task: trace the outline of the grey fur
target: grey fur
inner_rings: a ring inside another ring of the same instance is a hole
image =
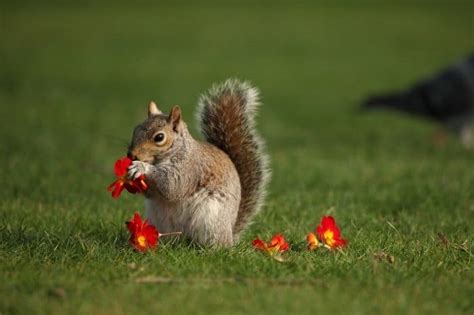
[[[129,155],[136,159],[129,169],[129,176],[134,178],[144,174],[150,187],[146,193],[146,209],[148,219],[163,233],[181,230],[185,236],[202,245],[219,246],[231,246],[237,242],[239,234],[262,205],[269,176],[267,168],[268,158],[263,152],[263,143],[256,134],[254,128],[254,113],[258,105],[257,92],[246,83],[230,80],[219,86],[214,86],[207,96],[202,97],[199,105],[201,121],[200,126],[209,143],[198,142],[189,134],[186,124],[181,119],[175,126],[171,115],[153,114],[135,129],[129,151]],[[225,112],[241,123],[244,128],[236,129],[226,129],[227,121],[215,116],[215,110],[222,106],[218,101],[229,96],[239,95],[239,99],[230,97],[230,100],[240,100],[242,104],[231,104],[234,112]],[[163,130],[173,142],[167,147],[160,149],[153,144],[153,135]],[[239,144],[244,146],[250,154],[243,157],[235,154],[235,141],[240,138]]]
[[[201,96],[198,105],[197,119],[202,133],[208,142],[218,147],[229,155],[236,167],[238,172],[242,189],[242,198],[236,223],[234,227],[234,237],[238,237],[239,233],[249,224],[254,216],[260,211],[266,196],[266,188],[271,176],[269,168],[269,159],[265,152],[265,143],[258,134],[255,127],[255,117],[257,113],[257,109],[260,104],[259,99],[259,91],[248,83],[234,79],[230,79],[221,84],[215,85],[206,94]]]

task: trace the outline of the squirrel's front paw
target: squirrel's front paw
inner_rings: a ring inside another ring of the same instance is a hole
[[[129,166],[128,171],[128,177],[132,179],[136,179],[142,175],[146,175],[149,171],[151,167],[150,163],[146,163],[141,161],[134,161],[133,160],[132,165]]]

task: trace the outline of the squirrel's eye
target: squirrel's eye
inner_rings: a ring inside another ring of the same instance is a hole
[[[156,143],[157,144],[159,145],[164,143],[165,139],[166,138],[164,133],[162,132],[158,132],[160,133],[155,134],[153,138],[153,139]]]

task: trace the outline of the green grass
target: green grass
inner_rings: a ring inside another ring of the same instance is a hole
[[[372,314],[470,314],[474,313],[473,256],[474,191],[473,152],[466,151],[452,138],[441,148],[429,141],[436,125],[387,113],[360,115],[353,110],[365,94],[378,90],[402,88],[473,50],[473,5],[468,2],[358,3],[348,1],[344,4],[279,3],[249,4],[154,5],[129,2],[79,5],[23,3],[9,6],[1,3],[0,52],[0,179],[0,314],[55,314],[248,313],[315,314],[319,313]],[[247,78],[261,89],[264,105],[259,116],[259,128],[267,140],[272,160],[273,176],[267,205],[236,248],[218,250],[190,248],[183,242],[162,245],[155,253],[143,255],[131,251],[124,223],[137,210],[142,211],[143,198],[126,194],[115,202],[104,189],[113,180],[112,163],[124,154],[133,126],[144,118],[148,101],[154,98],[163,109],[179,103],[194,131],[193,111],[197,96],[212,84],[228,77]],[[343,252],[305,252],[302,242],[324,214],[334,214],[350,244]],[[250,242],[256,236],[267,238],[276,232],[283,232],[294,246],[287,263],[277,263],[251,249]],[[381,252],[394,256],[394,263],[375,257]],[[449,242],[443,243],[437,233],[444,235]]]

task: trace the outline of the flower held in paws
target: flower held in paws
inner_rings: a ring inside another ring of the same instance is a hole
[[[131,235],[129,241],[135,250],[142,252],[152,249],[156,248],[159,238],[162,236],[178,235],[182,233],[180,232],[165,233],[163,234],[158,232],[158,230],[152,225],[148,224],[148,220],[142,220],[141,216],[137,213],[135,213],[133,219],[130,221],[126,222],[127,227]]]
[[[314,249],[325,244],[322,246],[332,249],[343,247],[347,244],[347,240],[341,238],[340,230],[336,224],[335,219],[331,216],[324,216],[321,221],[320,225],[317,226],[316,231],[317,236],[313,233],[309,233],[307,237],[308,245],[308,249]]]
[[[123,157],[115,162],[114,169],[114,173],[118,178],[106,189],[111,193],[113,198],[118,198],[123,190],[124,188],[129,192],[134,194],[143,192],[148,189],[147,183],[146,185],[144,174],[135,179],[131,179],[127,177],[127,171],[129,167],[132,163],[132,160],[127,157]]]

